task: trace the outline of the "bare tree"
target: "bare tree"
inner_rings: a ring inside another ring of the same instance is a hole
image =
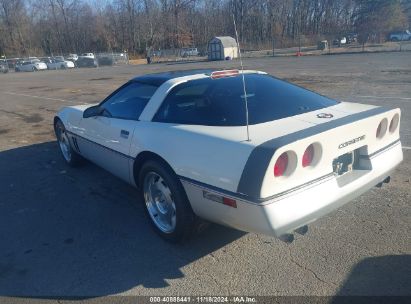
[[[0,51],[16,55],[61,53],[95,51],[128,51],[135,54],[143,54],[148,48],[176,48],[192,46],[204,46],[215,35],[234,35],[232,15],[237,23],[242,47],[270,49],[274,38],[278,47],[297,45],[303,34],[308,41],[315,42],[320,39],[338,37],[354,31],[358,32],[361,38],[377,37],[382,40],[390,30],[407,28],[411,17],[411,5],[409,0],[109,0],[105,2],[86,0],[0,0]]]

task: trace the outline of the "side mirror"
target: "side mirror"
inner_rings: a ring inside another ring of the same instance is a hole
[[[83,118],[86,118],[98,116],[101,114],[102,110],[98,105],[97,106],[93,106],[86,109],[83,113]]]

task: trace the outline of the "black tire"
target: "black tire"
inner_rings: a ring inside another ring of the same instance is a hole
[[[193,212],[184,189],[181,183],[171,168],[165,163],[159,160],[148,160],[143,165],[139,173],[139,183],[143,205],[147,216],[154,231],[164,239],[172,243],[179,243],[188,239],[193,233],[200,222]],[[173,231],[167,232],[162,231],[154,221],[147,206],[148,206],[144,188],[145,179],[153,172],[161,177],[170,191],[172,199],[175,205],[175,227]]]
[[[68,165],[72,167],[76,167],[82,164],[84,159],[72,148],[71,144],[66,132],[64,125],[60,119],[57,119],[54,128],[59,149],[61,155],[63,159]],[[65,141],[67,144],[67,149],[66,154],[63,150],[62,143],[63,139],[62,141],[63,136],[65,136]],[[69,155],[68,157],[67,153],[68,151]]]
[[[38,70],[34,67],[32,67],[32,71],[35,72]]]
[[[65,65],[61,65],[61,69],[66,69]]]

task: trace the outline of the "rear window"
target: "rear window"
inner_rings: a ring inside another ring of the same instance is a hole
[[[179,85],[172,89],[163,102],[153,121],[169,123],[216,126],[242,126],[246,125],[245,98],[241,76],[216,79],[208,78],[190,81]],[[249,115],[249,123],[253,125],[271,121],[316,110],[334,105],[338,102],[297,86],[291,84],[268,75],[256,74],[246,74],[245,76]]]

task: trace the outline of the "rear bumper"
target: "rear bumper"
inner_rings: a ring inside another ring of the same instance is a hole
[[[356,198],[388,177],[395,167],[399,165],[403,158],[401,142],[399,141],[369,158],[370,170],[355,170],[342,176],[328,175],[303,187],[260,203],[251,202],[237,197],[230,197],[236,200],[237,208],[230,207],[204,198],[204,191],[225,197],[230,196],[215,189],[210,189],[201,185],[182,179],[183,184],[194,212],[199,216],[208,220],[245,231],[265,234],[278,237],[291,232],[298,228],[314,221]]]

